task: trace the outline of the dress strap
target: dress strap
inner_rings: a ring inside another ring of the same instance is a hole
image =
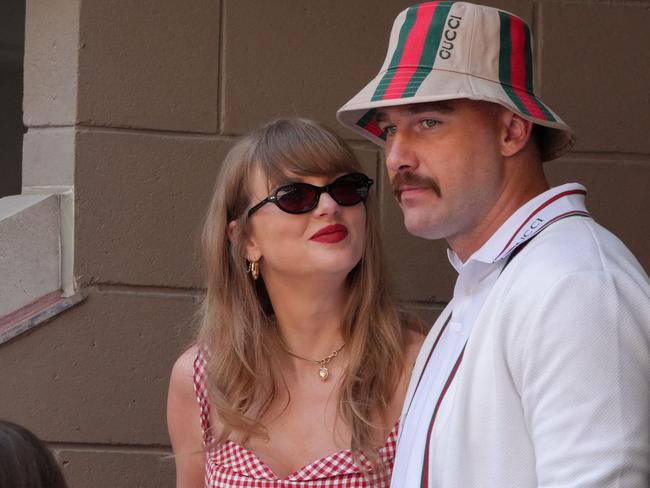
[[[211,432],[209,399],[207,385],[207,362],[204,349],[199,345],[196,357],[194,361],[194,367],[193,380],[198,404],[200,411],[200,418],[203,435],[203,442],[206,447],[212,443],[213,437]]]
[[[384,445],[379,449],[380,456],[383,462],[388,463],[392,467],[394,460],[396,452],[398,436],[399,432],[399,420],[398,420],[389,434],[386,440]]]

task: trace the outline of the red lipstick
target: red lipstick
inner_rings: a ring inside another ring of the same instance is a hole
[[[340,224],[335,224],[333,225],[329,225],[322,228],[310,237],[310,239],[318,242],[327,243],[335,243],[339,242],[347,237],[348,233],[347,229],[344,225]]]

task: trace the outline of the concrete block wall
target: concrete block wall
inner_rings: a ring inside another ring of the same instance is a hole
[[[51,184],[75,185],[75,277],[90,292],[87,301],[33,332],[0,346],[0,415],[29,426],[56,450],[72,487],[173,487],[173,461],[169,460],[164,411],[168,375],[175,357],[189,344],[194,332],[194,316],[203,280],[197,237],[219,163],[237,136],[277,115],[303,115],[319,120],[348,138],[369,172],[378,180],[385,248],[398,297],[407,306],[431,321],[450,298],[455,274],[446,260],[444,243],[420,240],[404,232],[401,214],[387,189],[382,153],[335,124],[334,112],[376,73],[384,57],[393,16],[413,2],[401,0],[318,1],[314,0],[200,0],[194,1],[58,0],[52,3],[27,0],[25,96],[24,186]],[[586,1],[496,1],[485,2],[514,11],[532,23],[537,39],[536,68],[543,98],[576,130],[579,143],[571,154],[547,166],[552,183],[581,180],[589,187],[588,203],[595,217],[618,234],[650,270],[649,227],[650,148],[645,133],[648,127],[650,70],[643,47],[649,44],[650,1],[624,2]]]

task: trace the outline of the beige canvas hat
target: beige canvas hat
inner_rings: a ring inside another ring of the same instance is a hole
[[[394,22],[390,37],[388,52],[379,74],[337,112],[337,118],[343,124],[379,145],[384,144],[383,133],[376,124],[374,114],[377,108],[391,106],[462,98],[498,103],[536,124],[542,127],[540,144],[543,161],[555,159],[567,151],[575,141],[572,131],[558,116],[535,95],[533,69],[532,38],[529,26],[517,16],[499,9],[463,2],[433,1],[412,6],[399,14]]]

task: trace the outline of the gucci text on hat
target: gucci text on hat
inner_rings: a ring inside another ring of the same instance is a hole
[[[382,132],[376,124],[374,115],[377,108],[383,107],[463,98],[497,103],[542,127],[540,142],[542,161],[556,159],[569,149],[574,141],[573,133],[567,124],[535,95],[533,71],[532,38],[529,26],[517,16],[499,9],[464,2],[434,1],[415,5],[401,12],[393,23],[387,55],[378,75],[338,111],[337,116],[341,123],[381,146],[384,142]]]

